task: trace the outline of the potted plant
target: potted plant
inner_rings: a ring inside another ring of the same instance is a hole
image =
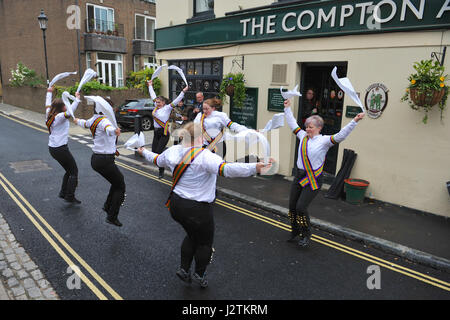
[[[425,115],[423,119],[423,123],[427,123],[428,113],[432,108],[433,106],[438,105],[441,113],[441,121],[442,119],[442,114],[445,108],[448,94],[448,86],[444,85],[449,75],[444,75],[444,67],[439,64],[439,62],[431,60],[424,60],[415,63],[413,67],[416,71],[416,73],[410,75],[408,79],[410,83],[401,101],[407,101],[413,110],[421,110],[425,111]]]
[[[233,97],[233,101],[236,107],[242,108],[246,97],[246,93],[244,75],[243,73],[230,73],[225,75],[222,81],[220,88],[220,98],[224,101],[226,101],[226,95]]]

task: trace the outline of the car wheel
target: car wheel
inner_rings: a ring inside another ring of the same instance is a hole
[[[150,118],[146,117],[145,116],[142,120],[142,129],[145,131],[150,131],[152,128],[153,123],[152,122]]]

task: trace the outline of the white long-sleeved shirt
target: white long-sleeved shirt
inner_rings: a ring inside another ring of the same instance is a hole
[[[330,148],[337,143],[343,142],[356,126],[357,122],[353,120],[343,128],[335,135],[323,135],[319,134],[314,137],[309,139],[307,146],[307,151],[308,157],[314,170],[318,170],[324,162],[327,153]],[[295,118],[294,117],[290,108],[285,108],[284,111],[286,120],[289,126],[294,132],[300,141],[301,142],[307,134],[306,131],[300,129]],[[298,151],[297,168],[304,170],[301,154],[301,144],[300,142]]]
[[[48,146],[54,148],[55,148],[68,144],[68,138],[70,125],[69,120],[71,116],[67,111],[66,112],[62,112],[56,115],[54,120],[50,128],[50,132]],[[52,100],[52,93],[47,91],[46,102],[46,117],[47,119],[51,108]],[[78,106],[81,101],[77,99],[72,103],[71,107],[74,113]]]
[[[163,122],[167,122],[168,121],[173,108],[173,107],[177,106],[180,101],[184,98],[184,93],[182,90],[181,92],[178,96],[172,103],[161,108],[156,108],[156,110],[154,114],[157,118]],[[149,91],[152,101],[153,99],[154,102],[157,97],[152,86],[149,86]],[[154,121],[154,128],[162,128],[162,126],[157,123],[155,119]]]
[[[216,185],[217,175],[222,175],[226,177],[248,177],[256,174],[256,163],[247,164],[245,163],[227,163],[219,156],[206,149],[204,149],[193,161],[180,179],[174,190],[176,194],[183,198],[196,201],[212,203],[215,199],[216,195]],[[190,147],[185,147],[182,145],[177,145],[171,147],[159,155],[155,153],[145,150],[143,154],[146,160],[155,164],[160,167],[165,167],[169,169],[173,172],[174,168],[182,161],[184,155],[189,151]]]
[[[94,138],[94,146],[92,149],[94,153],[99,154],[115,154],[116,150],[116,137],[115,130],[111,122],[107,118],[103,118],[97,126]],[[87,120],[78,120],[78,126],[89,129],[97,118],[102,117],[102,115],[95,114],[93,117]]]
[[[204,118],[203,126],[207,133],[211,138],[215,138],[226,126],[233,132],[238,133],[249,129],[244,126],[237,123],[231,121],[226,113],[217,111],[213,111],[210,115]],[[201,124],[202,113],[198,113],[193,123]],[[204,144],[207,145],[210,143],[204,137]],[[223,142],[223,137],[222,137],[219,142]]]

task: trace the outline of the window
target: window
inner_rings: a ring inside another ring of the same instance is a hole
[[[189,90],[185,96],[187,105],[193,105],[195,102],[195,94],[200,91],[204,93],[205,99],[215,97],[219,95],[220,87],[223,71],[223,63],[222,59],[216,59],[188,60],[184,60],[168,61],[169,65],[175,65],[182,69],[189,84]],[[179,75],[174,70],[170,70],[169,75],[169,94],[171,99],[175,99],[176,97],[186,85]]]
[[[87,24],[88,32],[97,31],[105,32],[110,31],[115,31],[115,18],[114,9],[90,4],[87,4],[87,15],[88,19]]]
[[[87,52],[86,55],[86,67],[87,69],[92,68],[92,57],[90,52]]]
[[[139,58],[141,57],[137,56],[134,56],[134,71],[137,72],[140,70],[140,65]]]
[[[214,9],[214,0],[194,0],[194,15],[205,14],[209,14],[213,13]]]
[[[97,53],[97,71],[99,75],[99,82],[110,86],[117,87],[124,87],[123,70],[123,56],[119,54],[103,53]]]
[[[136,14],[135,25],[135,39],[142,40],[150,41],[154,41],[154,32],[156,24],[156,22],[155,18],[145,16]]]
[[[151,68],[156,69],[158,66],[156,62],[156,58],[154,56],[144,57],[144,67],[147,68]]]

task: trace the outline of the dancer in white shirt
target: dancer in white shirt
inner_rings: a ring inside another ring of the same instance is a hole
[[[173,108],[177,106],[178,104],[184,97],[185,91],[186,93],[188,89],[187,85],[176,99],[172,103],[166,98],[162,96],[157,97],[152,85],[154,84],[151,80],[147,82],[149,88],[149,92],[151,97],[155,104],[155,108],[152,114],[154,122],[154,135],[152,145],[152,152],[158,153],[162,153],[166,147],[170,137],[169,126],[169,119]],[[159,174],[159,178],[162,179],[164,175],[164,168],[160,168]]]
[[[324,136],[320,134],[324,123],[322,118],[316,115],[308,117],[305,123],[306,131],[302,130],[297,123],[290,108],[290,100],[284,102],[284,108],[285,117],[289,126],[300,141],[298,152],[298,157],[296,167],[296,174],[291,187],[289,202],[289,216],[292,228],[291,237],[288,241],[292,242],[296,241],[296,237],[299,236],[298,245],[304,247],[308,245],[311,235],[310,219],[307,208],[319,192],[322,185],[322,173],[326,155],[329,149],[334,145],[343,141],[351,132],[356,127],[357,122],[364,118],[364,113],[359,114],[337,134],[330,136],[328,135]]]
[[[59,193],[59,197],[64,199],[68,202],[79,204],[82,202],[75,198],[75,191],[78,184],[78,169],[75,161],[68,147],[68,139],[70,123],[69,122],[70,116],[64,103],[61,99],[55,99],[52,103],[52,95],[54,88],[52,87],[47,90],[46,103],[46,124],[49,131],[49,151],[52,157],[64,168],[66,172],[63,178],[61,189]],[[76,93],[76,98],[71,107],[74,113],[80,101],[80,94]]]
[[[160,167],[167,167],[174,173],[172,189],[168,200],[166,204],[169,208],[172,218],[183,226],[187,234],[181,246],[181,266],[176,275],[185,282],[195,281],[202,287],[206,287],[208,283],[206,277],[206,269],[211,259],[214,233],[213,205],[216,195],[216,183],[217,175],[228,177],[247,177],[271,168],[271,162],[266,166],[262,163],[245,164],[241,163],[225,163],[222,158],[203,148],[203,139],[200,126],[191,122],[184,126],[180,133],[183,137],[182,144],[171,147],[161,154],[157,154],[140,148],[139,153],[145,157],[147,161],[151,162]],[[195,257],[195,271],[192,277],[190,271],[192,262]]]
[[[223,139],[225,128],[228,127],[232,132],[238,133],[249,129],[248,128],[230,120],[226,113],[217,111],[215,110],[222,106],[222,102],[220,99],[212,98],[203,102],[203,112],[198,114],[194,121],[194,123],[200,124],[204,138],[204,147],[224,158],[226,154],[226,145]]]
[[[125,187],[124,177],[115,163],[115,156],[117,155],[116,142],[117,138],[121,133],[120,128],[114,129],[110,121],[100,113],[100,114],[95,113],[93,117],[88,120],[83,120],[75,119],[76,124],[83,128],[89,128],[94,139],[93,154],[91,160],[91,164],[92,168],[106,179],[111,185],[107,199],[102,209],[107,212],[106,222],[121,228],[122,224],[118,219],[120,208],[125,199]],[[108,103],[112,106],[111,100],[105,99]]]

